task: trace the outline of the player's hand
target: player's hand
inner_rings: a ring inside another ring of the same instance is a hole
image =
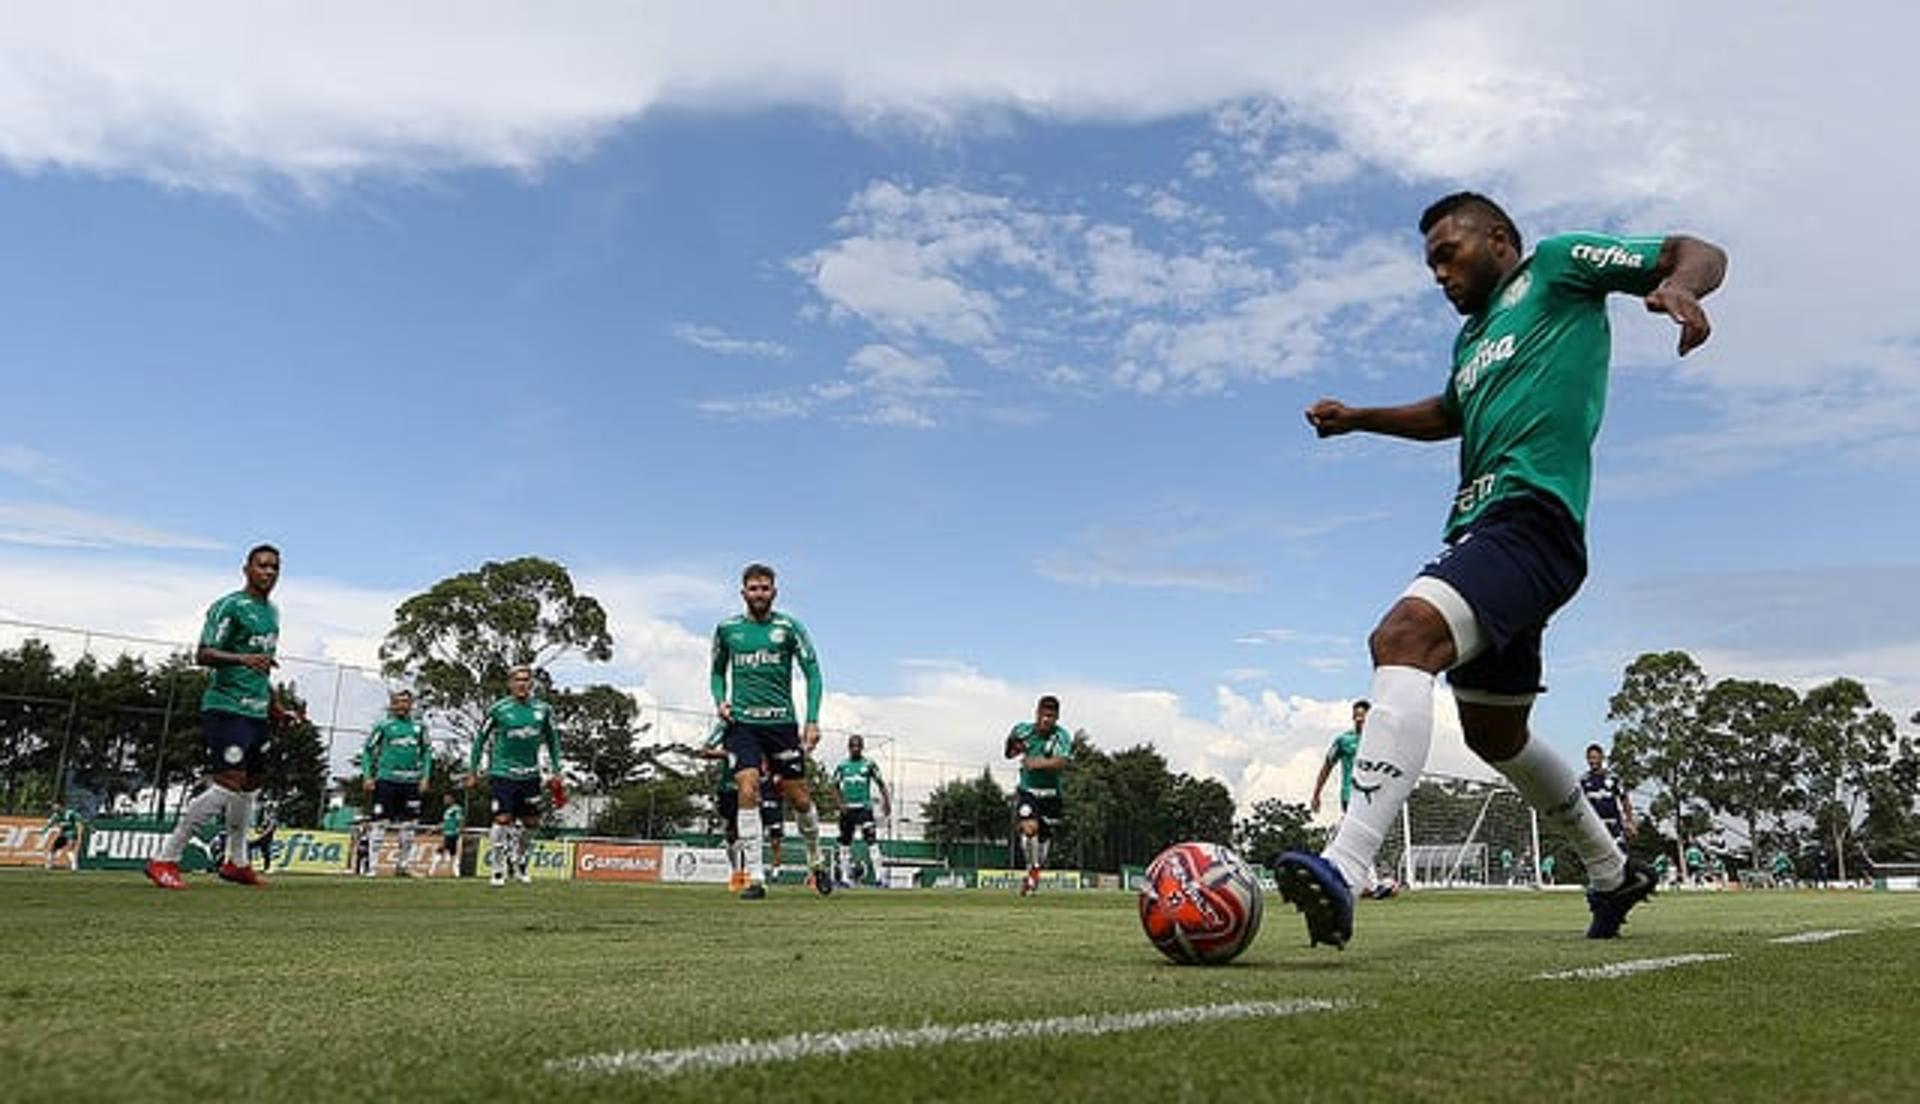
[[[464,788],[468,790],[472,790],[477,787],[478,780],[477,776],[471,774],[466,777],[464,784]]]
[[[363,780],[362,786],[363,792],[369,793],[373,792],[375,788],[375,784],[374,780],[369,778]]]
[[[1019,755],[1022,750],[1022,746],[1021,742],[1017,737],[1009,736],[1005,743],[1003,753],[1003,758],[1013,758]]]
[[[279,726],[287,726],[307,723],[305,711],[289,709],[276,702],[270,700],[268,710],[270,723]]]
[[[717,704],[716,712],[720,721],[726,724],[732,724],[732,712],[731,702],[723,701]]]
[[[1322,797],[1317,793],[1312,796],[1310,803],[1310,812],[1317,815],[1321,811]]]
[[[239,664],[261,673],[268,673],[278,663],[273,657],[263,654],[247,654],[239,657]]]
[[[804,726],[801,739],[804,751],[811,754],[820,741],[820,732],[817,722],[807,722]]]
[[[1681,328],[1677,351],[1683,357],[1706,341],[1711,333],[1711,325],[1707,315],[1693,292],[1669,280],[1662,283],[1644,299],[1646,309],[1651,312],[1668,314]]]
[[[1332,399],[1322,399],[1306,408],[1304,414],[1307,422],[1315,429],[1317,436],[1324,438],[1345,434],[1358,428],[1356,411],[1342,402]]]

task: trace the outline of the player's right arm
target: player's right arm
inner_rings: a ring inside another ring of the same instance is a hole
[[[368,739],[364,745],[361,754],[361,761],[363,776],[363,790],[370,792],[374,790],[381,747],[383,739],[383,725],[377,722],[372,729]]]
[[[1004,758],[1013,759],[1023,755],[1025,748],[1025,742],[1020,728],[1017,724],[1008,734],[1004,743],[1003,750]]]
[[[711,645],[710,678],[710,690],[716,713],[722,722],[731,724],[731,709],[727,689],[727,676],[729,661],[729,652],[723,632],[723,626],[716,626]]]
[[[1321,809],[1323,789],[1330,775],[1334,762],[1334,756],[1330,754],[1323,762],[1316,779],[1313,790],[1310,805],[1310,811],[1317,814]]]
[[[1322,438],[1360,431],[1420,441],[1440,441],[1458,436],[1461,428],[1456,411],[1448,407],[1442,395],[1411,403],[1390,407],[1351,407],[1335,399],[1322,399],[1305,409],[1306,420]]]

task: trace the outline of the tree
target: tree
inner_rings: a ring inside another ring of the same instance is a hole
[[[1804,700],[1804,722],[1801,732],[1808,813],[1832,851],[1840,880],[1847,879],[1847,852],[1863,809],[1878,780],[1892,768],[1897,735],[1892,717],[1874,706],[1863,685],[1850,678],[1839,678],[1809,691]]]
[[[609,794],[638,779],[654,759],[639,745],[639,738],[652,728],[650,723],[638,722],[639,706],[631,694],[606,684],[595,684],[576,691],[557,691],[549,694],[569,774],[581,781],[589,792]]]
[[[1700,715],[1702,765],[1696,789],[1717,813],[1745,823],[1750,850],[1749,865],[1761,866],[1770,839],[1761,826],[1769,822],[1776,829],[1801,804],[1796,783],[1802,746],[1797,731],[1800,721],[1800,698],[1790,687],[1754,680],[1728,679],[1715,683],[1702,700]]]
[[[1285,851],[1316,853],[1325,846],[1327,831],[1311,825],[1312,815],[1308,805],[1270,798],[1255,803],[1249,817],[1238,824],[1236,834],[1237,846],[1242,857],[1262,867],[1270,866]]]
[[[297,825],[317,824],[324,805],[328,768],[324,741],[317,726],[304,719],[296,723],[280,726],[275,730],[265,761],[261,792],[278,800],[280,822]],[[275,697],[304,718],[306,705],[292,684],[281,684]]]
[[[1648,816],[1672,820],[1676,845],[1683,846],[1707,818],[1707,809],[1695,786],[1705,767],[1703,736],[1699,718],[1706,685],[1705,674],[1687,652],[1671,651],[1639,655],[1626,669],[1620,690],[1610,698],[1608,719],[1617,726],[1612,749],[1613,769],[1629,789],[1646,780],[1654,784],[1658,792]]]
[[[646,839],[666,839],[695,822],[703,814],[694,797],[704,788],[700,772],[685,774],[663,771],[656,776],[623,786],[614,796],[614,801],[595,818],[590,830],[598,834],[621,836],[635,836]]]
[[[605,612],[596,599],[577,592],[568,571],[557,563],[531,556],[501,562],[487,562],[478,569],[444,579],[402,603],[380,650],[383,675],[412,683],[421,706],[467,741],[476,735],[489,705],[505,692],[507,672],[516,665],[532,665],[545,683],[546,668],[561,658],[576,654],[588,661],[608,661],[613,646]]]
[[[1003,842],[1010,838],[1009,796],[987,770],[973,778],[951,780],[934,789],[922,804],[922,814],[926,839],[943,848],[965,842]]]
[[[1213,778],[1197,779],[1183,773],[1175,775],[1165,812],[1164,845],[1187,840],[1200,840],[1230,845],[1234,837],[1234,801],[1231,793],[1223,783]]]

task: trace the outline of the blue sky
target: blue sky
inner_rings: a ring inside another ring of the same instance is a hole
[[[1419,266],[1418,210],[1465,185],[1507,198],[1528,237],[1574,228],[1694,232],[1725,244],[1734,261],[1709,346],[1679,364],[1670,323],[1618,302],[1612,403],[1600,447],[1588,589],[1553,626],[1538,731],[1570,752],[1605,733],[1605,699],[1638,651],[1684,647],[1716,674],[1810,682],[1851,673],[1903,716],[1920,705],[1920,559],[1915,558],[1920,361],[1911,201],[1914,78],[1875,30],[1915,29],[1903,9],[1869,9],[1848,29],[1742,17],[1749,50],[1700,58],[1683,47],[1736,9],[1658,17],[1471,5],[1452,19],[1389,19],[1363,37],[1336,16],[1222,5],[1174,23],[1150,8],[1101,6],[1096,24],[1037,26],[1015,5],[905,24],[884,5],[706,13],[584,5],[564,27],[520,5],[407,12],[380,33],[233,7],[23,21],[0,34],[1,373],[20,413],[0,435],[0,615],[174,638],[186,634],[256,538],[282,544],[287,651],[365,663],[400,598],[486,559],[532,553],[560,559],[610,607],[622,646],[608,677],[664,705],[702,701],[705,639],[749,558],[781,568],[784,605],[813,628],[829,678],[829,722],[893,732],[919,783],[984,761],[1043,690],[1110,747],[1153,739],[1179,768],[1222,776],[1242,798],[1304,797],[1322,749],[1366,684],[1365,633],[1434,546],[1452,485],[1452,447],[1311,436],[1298,412],[1317,396],[1397,403],[1437,392],[1456,319]],[[1468,755],[1444,732],[1434,765],[1463,770]],[[1617,36],[1640,50],[1585,50]]]

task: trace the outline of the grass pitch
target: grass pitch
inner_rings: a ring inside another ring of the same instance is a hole
[[[258,892],[195,877],[189,893],[160,893],[135,874],[0,874],[0,1097],[12,1100],[701,1100],[1102,1100],[1724,1100],[1889,1100],[1919,1095],[1920,895],[1825,892],[1664,894],[1637,911],[1622,941],[1587,942],[1578,894],[1424,892],[1360,907],[1356,941],[1346,952],[1307,948],[1298,916],[1271,897],[1262,935],[1228,968],[1179,967],[1163,962],[1140,935],[1130,894],[1062,893],[1025,900],[987,891],[856,892],[823,899],[790,887],[755,905],[734,901],[718,887],[463,883],[287,877]],[[564,1059],[790,1036],[1188,1008],[1245,1002],[1324,1001],[1339,1007],[1282,1017],[1166,1025],[1092,1036],[953,1042],[662,1076],[568,1072]],[[1622,977],[1543,979],[1540,974],[1690,954],[1730,956]],[[1816,942],[1774,943],[1776,937],[1845,929],[1853,933]]]

